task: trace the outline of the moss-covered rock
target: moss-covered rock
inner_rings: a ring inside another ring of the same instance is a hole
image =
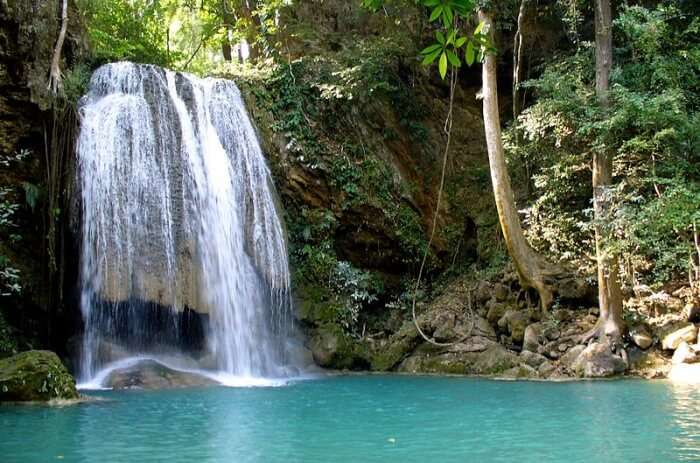
[[[55,399],[77,399],[79,395],[76,389],[75,381],[55,353],[48,351],[37,351],[24,352],[0,361],[0,402],[7,401],[47,401]]]
[[[347,369],[356,370],[367,369],[370,363],[369,358],[369,346],[352,338],[344,332],[340,326],[332,324],[325,324],[317,329],[311,343],[311,349],[314,361],[321,367],[333,369]]]

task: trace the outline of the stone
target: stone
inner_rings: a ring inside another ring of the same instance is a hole
[[[691,363],[695,363],[700,361],[700,352],[698,352],[700,346],[691,346],[687,343],[684,340],[676,349],[673,355],[672,360],[672,364]]]
[[[509,292],[508,287],[502,284],[496,284],[493,291],[494,291],[494,296],[497,302],[501,302],[505,301],[508,297]]]
[[[539,323],[535,323],[528,325],[525,329],[523,337],[523,351],[537,352],[539,344],[539,338],[541,334],[542,330],[542,325]]]
[[[321,367],[335,369],[363,369],[369,366],[370,362],[367,355],[362,351],[361,344],[355,343],[344,334],[339,326],[328,324],[319,328],[311,341],[310,347],[314,361]]]
[[[479,316],[475,316],[471,332],[472,336],[481,336],[493,339],[497,338],[496,337],[496,333],[494,329],[485,318]]]
[[[571,370],[572,365],[583,351],[585,350],[586,346],[582,345],[576,345],[567,351],[560,359],[560,365],[561,365],[568,370]]]
[[[495,326],[498,322],[508,310],[508,306],[502,303],[497,302],[493,299],[491,299],[488,304],[487,320],[491,324]]]
[[[687,303],[684,310],[687,315],[687,321],[693,323],[700,323],[700,304]]]
[[[55,353],[50,351],[34,350],[36,351],[28,351],[0,360],[0,402],[7,401],[17,402],[32,401],[47,401],[59,399],[78,399],[79,395],[76,389],[75,381]]]
[[[521,362],[534,368],[538,368],[540,366],[544,363],[548,361],[547,358],[540,354],[523,350],[520,355]]]
[[[507,330],[511,337],[513,342],[518,343],[522,343],[523,341],[525,329],[530,321],[529,313],[520,311],[508,310],[498,322],[498,327]]]
[[[581,352],[572,365],[572,369],[577,376],[588,378],[602,378],[624,373],[628,366],[622,358],[612,353],[609,346],[604,343],[592,343]]]
[[[538,373],[536,369],[526,364],[521,364],[511,368],[498,375],[498,378],[505,379],[533,379],[538,377]]]
[[[103,385],[110,388],[117,389],[145,389],[149,390],[158,389],[166,389],[188,387],[200,387],[218,384],[214,380],[198,374],[175,370],[153,360],[145,360],[136,364],[111,372],[107,377]]]
[[[682,342],[693,343],[697,338],[698,330],[694,324],[687,324],[686,326],[675,330],[666,335],[662,339],[662,348],[666,350],[675,350]]]
[[[541,378],[547,378],[553,373],[556,371],[556,365],[552,362],[547,360],[540,365],[537,370],[538,374]]]
[[[644,350],[648,349],[652,345],[653,341],[652,336],[646,326],[642,324],[638,324],[631,327],[629,331],[630,336],[635,344],[641,349]]]

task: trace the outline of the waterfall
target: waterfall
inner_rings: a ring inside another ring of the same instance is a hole
[[[82,221],[81,266],[81,308],[85,325],[81,364],[82,381],[91,380],[102,367],[120,355],[165,355],[197,344],[196,332],[204,339],[196,360],[210,369],[240,378],[284,377],[295,362],[289,348],[291,317],[290,281],[284,228],[278,213],[270,172],[238,89],[232,81],[208,78],[204,79],[151,66],[122,62],[102,66],[92,76],[88,93],[80,102],[81,127],[77,147],[77,182],[80,192]]]

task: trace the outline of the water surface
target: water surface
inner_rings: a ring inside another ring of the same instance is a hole
[[[487,381],[478,379],[394,376],[346,376],[299,382],[285,387],[257,388],[212,388],[160,391],[105,391],[90,394],[107,400],[60,408],[29,406],[0,407],[0,461],[26,463],[59,461],[82,462],[415,462],[659,462],[700,461],[700,397],[697,388],[663,382],[623,381],[556,383]]]

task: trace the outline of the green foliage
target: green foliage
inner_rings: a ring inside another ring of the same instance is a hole
[[[662,5],[654,9],[632,6],[624,6],[614,24],[615,45],[609,110],[602,110],[597,103],[594,90],[594,56],[592,44],[583,43],[573,55],[560,57],[545,67],[538,80],[524,84],[536,92],[538,101],[522,114],[515,129],[507,135],[507,147],[512,160],[535,166],[535,199],[528,211],[528,234],[534,244],[589,271],[593,270],[590,160],[594,153],[604,149],[614,153],[614,188],[606,192],[613,205],[605,222],[611,223],[613,240],[605,245],[608,250],[619,254],[629,280],[658,283],[687,275],[689,257],[694,250],[691,230],[700,204],[700,113],[699,87],[700,77],[700,19],[685,15],[679,8]],[[518,144],[518,132],[524,138]]]

